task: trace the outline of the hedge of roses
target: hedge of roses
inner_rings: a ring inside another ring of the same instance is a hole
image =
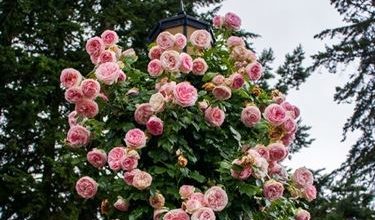
[[[258,85],[263,69],[254,52],[246,47],[244,39],[235,35],[235,31],[241,28],[241,20],[235,13],[228,13],[224,16],[215,16],[213,20],[216,40],[215,46],[209,31],[197,30],[187,39],[183,34],[160,33],[155,43],[150,46],[148,55],[150,60],[144,70],[133,68],[138,57],[132,49],[123,50],[118,44],[119,38],[115,31],[107,30],[100,35],[87,40],[86,49],[94,66],[93,71],[83,77],[78,70],[67,68],[61,72],[60,82],[65,89],[65,99],[76,106],[67,118],[70,126],[65,142],[79,162],[75,173],[80,176],[75,185],[76,193],[83,199],[100,199],[100,212],[113,218],[130,219],[200,220],[229,219],[311,219],[304,202],[314,200],[316,196],[312,173],[307,168],[299,168],[290,175],[281,163],[288,155],[290,145],[294,138],[297,128],[296,121],[300,113],[298,108],[286,100],[284,95],[276,90],[270,91],[264,90]],[[90,175],[80,172],[79,166],[92,166]]]

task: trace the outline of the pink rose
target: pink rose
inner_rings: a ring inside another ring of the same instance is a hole
[[[98,105],[95,101],[88,99],[83,99],[76,103],[75,110],[78,114],[79,115],[89,118],[93,118],[98,114],[99,110]]]
[[[217,186],[214,186],[212,187],[206,191],[204,197],[208,204],[208,207],[212,209],[214,211],[221,211],[225,208],[228,203],[228,197],[226,193],[222,188]]]
[[[146,124],[146,125],[148,132],[155,136],[158,136],[163,134],[163,129],[164,125],[162,120],[156,116],[152,116],[148,121]]]
[[[82,92],[85,97],[90,99],[94,99],[99,95],[100,91],[100,85],[98,81],[96,80],[90,79],[86,79],[82,81],[81,86]]]
[[[124,182],[127,184],[132,186],[133,184],[134,177],[137,173],[142,172],[142,171],[138,169],[134,169],[130,171],[124,173]]]
[[[98,63],[115,62],[116,62],[116,54],[113,52],[108,50],[104,50],[106,51],[103,51],[100,55],[98,59]]]
[[[213,90],[212,91],[213,94],[217,100],[222,100],[220,101],[227,100],[230,98],[231,98],[231,90],[228,86],[222,85],[218,85],[220,86],[215,86]]]
[[[81,87],[74,86],[72,87],[71,87],[66,90],[64,95],[66,100],[71,103],[75,103],[81,101],[83,97],[83,93]]]
[[[191,217],[191,220],[216,220],[216,217],[212,209],[211,208],[203,207],[193,213]]]
[[[159,91],[164,97],[167,102],[172,100],[173,98],[173,92],[176,86],[176,82],[173,81],[171,82],[166,83],[160,87]]]
[[[69,113],[68,118],[68,122],[70,127],[77,125],[77,120],[78,116],[76,111],[71,111],[73,112]]]
[[[107,156],[104,150],[99,149],[95,148],[93,149],[87,153],[87,159],[90,164],[96,168],[101,168],[105,165],[107,160]]]
[[[195,75],[204,75],[208,69],[208,66],[205,60],[204,59],[199,57],[200,58],[197,58],[193,60],[193,64],[192,73]]]
[[[97,79],[107,85],[111,85],[116,82],[120,74],[121,70],[118,64],[113,62],[109,62],[98,65],[100,66],[96,69],[95,74]]]
[[[292,176],[292,181],[299,187],[303,187],[314,184],[313,183],[313,175],[311,172],[311,171],[304,167],[303,167],[296,169],[293,175]]]
[[[207,200],[205,200],[204,194],[200,192],[196,192],[192,194],[191,194],[189,198],[189,199],[196,200],[200,201],[203,206],[207,206]]]
[[[145,103],[138,105],[134,113],[134,116],[135,120],[138,124],[145,125],[149,119],[154,113],[154,112],[151,105],[148,103]]]
[[[136,172],[133,178],[133,186],[139,190],[143,190],[147,188],[151,185],[152,181],[152,176],[148,173],[144,171],[139,171],[141,172]]]
[[[115,171],[119,171],[121,168],[121,162],[125,156],[126,152],[126,149],[123,147],[115,147],[109,151],[108,156],[108,163],[111,170]]]
[[[198,102],[198,107],[202,112],[206,110],[208,107],[208,102],[206,100],[202,100],[204,101]]]
[[[153,220],[162,220],[162,216],[163,214],[168,212],[168,209],[166,208],[161,208],[159,209],[154,209]]]
[[[130,156],[126,155],[127,156],[123,157],[120,163],[121,164],[121,168],[126,171],[130,171],[136,168],[137,168],[138,164],[138,158],[134,156]]]
[[[293,119],[289,117],[290,118],[288,118],[284,121],[282,125],[284,130],[285,131],[287,132],[285,133],[293,133],[295,132],[297,128],[297,124],[296,123]]]
[[[224,17],[219,15],[218,15],[214,16],[214,17],[212,21],[214,27],[219,29],[220,27],[221,29],[224,23]]]
[[[300,110],[295,106],[286,101],[283,100],[280,105],[288,112],[293,119],[299,118],[298,117],[300,114]]]
[[[247,65],[245,70],[248,75],[249,79],[252,81],[256,81],[260,79],[262,75],[263,71],[262,65],[261,64],[257,62],[254,62]]]
[[[154,59],[149,62],[147,70],[150,76],[155,77],[156,77],[160,76],[163,72],[164,70],[162,66],[161,61],[157,59]]]
[[[251,127],[257,124],[261,119],[261,113],[258,107],[256,106],[247,106],[242,110],[241,115],[241,120],[246,127]]]
[[[306,200],[310,202],[316,199],[317,194],[317,190],[316,190],[315,186],[311,185],[308,185],[303,188],[303,196]]]
[[[263,115],[266,120],[271,124],[275,126],[281,125],[286,119],[286,113],[285,111],[280,105],[276,104],[269,104],[265,109]]]
[[[192,71],[193,69],[193,60],[189,54],[185,53],[181,53],[180,56],[181,64],[180,66],[180,70],[181,72],[186,74]]]
[[[263,194],[265,197],[267,199],[271,201],[277,200],[283,196],[284,187],[282,183],[276,181],[272,179],[265,182],[263,188]]]
[[[173,209],[166,213],[163,219],[164,220],[189,220],[190,218],[189,216],[184,210],[180,209]]]
[[[90,177],[86,176],[85,176],[81,178],[76,182],[75,188],[79,196],[86,199],[92,198],[96,195],[97,191],[98,185],[96,181]]]
[[[224,20],[224,25],[229,29],[237,30],[240,29],[241,25],[241,20],[239,16],[234,13],[230,12],[229,12],[225,15]]]
[[[103,41],[105,46],[108,46],[118,43],[119,39],[119,38],[116,32],[115,32],[111,30],[107,30],[105,31],[101,34],[101,38]]]
[[[187,40],[185,36],[183,34],[179,33],[178,33],[174,35],[175,41],[175,45],[178,49],[183,50],[181,49],[185,48],[186,44],[187,44]]]
[[[188,199],[185,203],[184,201],[185,211],[190,214],[191,214],[198,209],[204,206],[202,204],[199,200],[192,199]]]
[[[258,152],[260,156],[261,156],[267,160],[269,160],[269,153],[268,148],[263,145],[257,144],[254,149]]]
[[[95,53],[90,55],[90,59],[92,63],[93,64],[97,65],[99,63],[99,59],[101,52],[99,53]]]
[[[280,161],[284,159],[288,154],[288,151],[286,147],[281,143],[273,143],[269,145],[267,147],[269,151],[269,157],[270,161]]]
[[[188,82],[186,81],[184,82],[178,83],[174,88],[173,93],[174,99],[177,104],[183,107],[185,107],[194,106],[196,101],[197,101],[198,97],[197,89]]]
[[[169,72],[178,72],[179,69],[181,64],[180,55],[177,51],[172,50],[169,50],[165,51],[161,54],[160,59],[163,69]]]
[[[275,161],[274,161],[269,164],[270,166],[268,168],[268,172],[271,177],[286,181],[288,178],[288,174],[284,167],[279,164]]]
[[[150,96],[149,104],[150,104],[153,111],[154,112],[156,113],[163,112],[165,107],[165,99],[163,95],[159,92],[156,93]]]
[[[210,33],[206,30],[202,29],[201,30],[197,30],[192,33],[190,37],[190,41],[194,47],[198,48],[199,49],[206,49],[210,47],[211,45],[211,41],[212,41]]]
[[[237,61],[237,64],[241,64],[242,61],[250,62],[254,62],[256,61],[256,57],[254,53],[250,50],[243,46],[236,46],[232,48],[230,56],[234,61]]]
[[[225,83],[225,77],[223,75],[219,74],[215,76],[214,76],[212,80],[212,84],[213,83],[216,85],[221,85]]]
[[[242,87],[244,83],[245,82],[243,77],[242,75],[238,73],[235,73],[230,76],[231,86],[234,89],[238,89]]]
[[[191,185],[182,185],[179,190],[179,193],[182,199],[187,199],[194,193],[195,189],[195,187]]]
[[[289,133],[291,134],[287,134],[283,136],[281,140],[285,146],[289,146],[293,141],[295,138],[295,134],[293,133]]]
[[[160,46],[161,49],[166,50],[173,48],[175,43],[175,36],[170,33],[166,31],[165,31],[161,33],[160,33],[157,38],[156,41],[157,45]]]
[[[153,46],[150,50],[148,54],[148,56],[151,60],[156,59],[160,59],[160,57],[162,53],[164,50],[159,47],[161,46],[155,45],[157,46]]]
[[[70,128],[67,134],[67,140],[70,146],[74,147],[78,147],[84,145],[85,145],[89,142],[90,132],[84,127],[80,125],[75,125]]]
[[[307,211],[300,208],[299,208],[296,213],[295,216],[295,220],[310,220],[311,218],[310,213]]]
[[[234,169],[231,169],[231,173],[232,177],[237,178],[235,179],[245,180],[249,178],[252,174],[252,168],[250,167],[242,167],[242,170],[239,171]],[[234,164],[241,166],[241,161],[239,159],[236,159],[231,163]]]
[[[124,212],[128,211],[129,207],[129,203],[124,199],[120,196],[118,196],[118,198],[116,202],[115,202],[113,206],[118,210]]]
[[[139,149],[145,147],[146,143],[146,138],[145,133],[141,130],[137,128],[136,128],[129,130],[126,134],[124,140],[127,146],[131,148]]]
[[[67,68],[63,70],[62,71],[60,75],[60,81],[63,87],[68,88],[79,85],[82,79],[82,76],[79,71],[72,68]]]
[[[240,37],[234,36],[230,36],[227,40],[226,44],[228,48],[231,48],[237,46],[245,47],[245,43],[243,39]]]
[[[225,117],[225,113],[218,107],[208,107],[205,111],[205,120],[211,125],[215,127],[220,127],[224,121]]]
[[[94,53],[97,58],[100,54],[105,48],[105,47],[104,43],[102,39],[98,37],[92,37],[94,38],[90,38],[86,43],[86,50],[87,52],[91,57]]]
[[[164,207],[165,203],[165,199],[163,195],[159,193],[156,193],[152,196],[150,196],[149,201],[150,205],[155,209],[162,209],[160,208]]]
[[[255,160],[254,167],[255,165],[256,169],[253,169],[253,176],[256,178],[261,179],[266,177],[268,171],[268,167],[269,165],[266,159],[262,157],[256,157]]]

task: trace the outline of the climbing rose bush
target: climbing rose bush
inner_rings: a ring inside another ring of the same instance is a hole
[[[124,49],[119,44],[119,36],[113,30],[106,30],[100,35],[88,39],[86,46],[87,53],[94,66],[91,72],[83,75],[77,70],[68,67],[61,72],[60,80],[67,102],[71,103],[73,111],[66,117],[70,126],[64,144],[71,149],[76,167],[73,174],[77,176],[74,192],[82,199],[101,199],[100,214],[109,219],[162,219],[166,220],[265,219],[310,219],[306,203],[315,199],[317,193],[311,171],[303,166],[290,174],[282,163],[288,155],[298,127],[296,122],[300,114],[299,108],[291,104],[280,91],[261,88],[259,82],[263,74],[263,67],[255,52],[246,47],[245,40],[234,32],[240,29],[241,19],[234,13],[228,13],[224,16],[216,15],[213,20],[216,44],[208,30],[197,30],[187,38],[183,34],[160,33],[155,42],[149,46],[149,62],[142,70],[135,68],[137,57],[133,49]]]

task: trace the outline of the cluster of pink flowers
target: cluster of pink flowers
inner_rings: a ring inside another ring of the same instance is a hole
[[[257,148],[253,149],[252,148],[248,149],[245,149],[249,147],[245,146],[243,147],[245,151],[244,155],[241,158],[235,159],[232,163],[231,175],[235,178],[241,180],[246,180],[252,176],[255,178],[260,179],[264,178],[267,174],[269,165],[266,157],[262,154],[258,153]]]
[[[232,12],[229,12],[225,14],[225,16],[218,15],[214,16],[214,17],[212,21],[214,27],[220,29],[220,28],[224,28],[232,30],[239,30],[241,26],[241,18],[236,14]]]
[[[304,167],[303,167],[296,169],[291,178],[293,183],[291,187],[292,187],[293,195],[296,197],[300,197],[304,198],[308,201],[312,201],[312,200],[316,199],[317,193],[316,187],[313,184],[313,175],[310,170]]]
[[[190,220],[213,220],[217,219],[214,212],[220,212],[227,206],[228,202],[228,197],[226,193],[222,188],[218,186],[214,186],[210,188],[204,193],[197,191],[195,187],[191,185],[184,185],[179,188],[179,193],[183,201],[181,207],[182,208],[169,210],[164,207],[164,197],[158,193],[150,197],[150,202],[151,206],[155,208],[154,215],[154,220],[161,219],[161,215],[165,214],[163,218],[165,220]]]

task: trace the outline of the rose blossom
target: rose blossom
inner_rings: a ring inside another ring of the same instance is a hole
[[[303,187],[314,184],[313,183],[313,175],[311,172],[311,171],[304,167],[303,167],[296,169],[293,175],[292,176],[292,181],[299,187]]]
[[[138,105],[134,113],[134,116],[135,120],[138,124],[145,125],[149,119],[154,113],[152,107],[149,103],[144,103],[139,105]]]
[[[133,186],[139,190],[143,190],[147,188],[151,185],[152,181],[152,176],[148,173],[144,171],[139,171],[141,172],[136,172],[133,178]]]
[[[77,120],[78,116],[76,111],[71,111],[73,112],[69,113],[68,118],[68,122],[70,127],[77,125]]]
[[[269,160],[269,153],[268,148],[263,145],[259,144],[257,144],[254,149],[258,152],[260,156],[261,156],[267,160]]]
[[[202,207],[203,207],[201,202],[198,200],[193,199],[189,199],[183,203],[183,206],[186,212],[190,214],[191,214],[198,209]]]
[[[114,52],[107,50],[106,50],[102,52],[101,53],[98,59],[98,63],[115,62],[116,62],[116,54]]]
[[[82,76],[79,71],[72,68],[67,68],[63,70],[62,71],[60,75],[60,81],[63,87],[68,88],[79,85],[82,79]]]
[[[128,49],[123,52],[122,53],[121,55],[125,58],[130,58],[134,60],[137,60],[138,58],[138,57],[134,49],[132,48],[130,48]]]
[[[164,125],[162,120],[156,116],[151,116],[146,125],[148,132],[155,136],[159,136],[159,135],[163,134],[163,127]]]
[[[166,102],[168,102],[172,100],[173,98],[173,92],[175,88],[176,84],[176,82],[172,81],[173,82],[169,82],[164,84],[160,87],[159,91],[164,97]]]
[[[283,123],[282,125],[285,132],[286,131],[288,133],[293,133],[295,132],[297,127],[296,123],[293,118],[288,117]]]
[[[108,46],[118,43],[119,38],[116,32],[115,32],[111,30],[106,30],[101,34],[101,38],[106,46]]]
[[[139,93],[139,89],[135,87],[132,87],[134,88],[129,89],[126,94],[126,95],[131,96],[137,96]]]
[[[210,33],[206,30],[202,29],[201,30],[197,30],[192,33],[190,37],[190,41],[194,47],[198,48],[199,49],[206,49],[210,47],[211,45],[211,41],[212,41]]]
[[[113,206],[118,210],[124,212],[128,211],[129,205],[129,203],[124,199],[120,196],[118,196],[118,198],[116,202],[115,202]]]
[[[161,54],[160,59],[163,69],[169,72],[177,72],[179,69],[181,64],[180,55],[177,51],[172,50],[169,50],[165,51]]]
[[[90,55],[90,59],[92,63],[93,64],[97,65],[99,63],[99,59],[101,52],[99,53],[95,53]]]
[[[205,120],[210,124],[215,127],[220,127],[224,121],[225,117],[225,113],[218,107],[208,107],[205,111]]]
[[[139,154],[136,151],[132,150],[131,151],[126,153],[124,157],[123,156],[120,162],[121,168],[126,171],[130,171],[138,167],[138,161],[140,158]]]
[[[262,75],[263,69],[261,64],[257,62],[254,62],[247,65],[245,70],[248,75],[249,79],[252,81],[256,81],[260,79]]]
[[[98,114],[99,110],[98,105],[95,101],[88,99],[83,99],[76,103],[75,110],[78,114],[79,115],[89,118],[93,118]]]
[[[224,84],[225,80],[225,77],[223,75],[219,74],[215,76],[214,76],[212,80],[210,81],[216,85],[220,85]]]
[[[265,182],[263,188],[263,194],[265,197],[267,199],[271,201],[277,200],[277,199],[281,198],[283,194],[284,188],[283,184],[272,179]]]
[[[235,73],[233,74],[229,77],[231,82],[231,85],[230,86],[234,89],[238,89],[242,87],[244,83],[245,82],[243,77],[242,75],[238,73]]]
[[[199,57],[199,58],[194,59],[193,62],[193,66],[192,73],[195,75],[204,75],[206,72],[208,68],[208,66],[205,60],[204,59]]]
[[[303,209],[299,208],[296,213],[295,216],[295,220],[310,220],[311,217],[309,212]]]
[[[121,168],[121,162],[125,156],[126,152],[126,149],[123,147],[115,147],[109,151],[108,156],[108,163],[111,170],[115,171],[119,171]]]
[[[161,33],[160,33],[157,38],[156,41],[157,45],[159,45],[161,49],[166,50],[173,48],[175,43],[175,36],[170,33],[170,32],[165,31]]]
[[[174,35],[175,39],[175,45],[178,49],[183,50],[181,49],[185,48],[186,44],[187,44],[187,40],[185,36],[183,34],[179,33],[178,33]]]
[[[223,100],[221,101],[229,99],[231,96],[231,90],[228,86],[222,85],[218,85],[220,86],[215,86],[213,90],[212,91],[213,94],[217,100]]]
[[[269,104],[265,109],[263,115],[266,120],[273,125],[277,126],[283,123],[286,119],[286,113],[285,111],[280,105],[276,104]]]
[[[231,173],[232,177],[237,178],[235,179],[245,180],[249,178],[251,176],[252,172],[252,168],[248,166],[244,167],[241,168],[243,169],[239,171],[234,169],[231,169]],[[241,161],[239,159],[235,159],[232,163],[232,164],[241,165]]]
[[[185,53],[181,53],[180,56],[181,64],[180,66],[180,70],[181,72],[186,74],[192,71],[193,69],[193,60],[189,54]]]
[[[226,44],[228,48],[231,48],[237,46],[245,47],[245,43],[243,39],[240,37],[234,36],[230,36],[227,40]]]
[[[78,147],[82,145],[86,145],[89,141],[90,133],[91,132],[84,127],[80,125],[75,125],[70,128],[67,134],[67,141],[68,141],[70,146],[74,147]]]
[[[149,51],[148,56],[151,60],[156,59],[160,59],[160,57],[163,51],[160,47],[161,46],[155,45],[157,46],[153,46]]]
[[[139,170],[140,169],[134,169],[131,171],[125,172],[124,175],[124,182],[129,185],[133,185],[133,181],[135,174],[136,174],[143,171]]]
[[[206,100],[202,100],[204,101],[198,102],[198,108],[201,109],[199,110],[203,112],[204,111],[208,108],[208,102]]]
[[[150,205],[155,209],[162,209],[160,208],[164,207],[165,203],[165,199],[163,195],[159,193],[156,193],[152,196],[150,196],[149,201]]]
[[[85,97],[90,99],[94,99],[99,95],[100,91],[100,85],[98,81],[93,79],[86,79],[82,81],[81,86],[82,92]]]
[[[219,29],[220,28],[223,26],[224,22],[224,17],[219,15],[218,15],[214,16],[214,17],[212,21],[214,27]]]
[[[258,157],[256,157],[255,160],[253,171],[253,176],[256,178],[261,179],[266,177],[268,169],[269,164],[268,163],[266,159],[260,156]]]
[[[211,208],[203,207],[193,213],[191,217],[191,220],[216,220],[216,217],[212,209]]]
[[[98,65],[100,66],[96,69],[95,74],[97,79],[107,85],[111,85],[116,82],[120,74],[121,70],[118,64],[113,62],[109,62]]]
[[[280,161],[284,159],[288,154],[288,151],[286,147],[281,143],[273,143],[267,146],[267,147],[269,151],[269,157],[270,161]]]
[[[146,138],[145,133],[141,130],[137,128],[136,128],[129,130],[126,134],[124,140],[127,146],[131,148],[134,148],[139,149],[145,147],[146,143]]]
[[[93,198],[95,195],[97,191],[98,185],[96,181],[90,177],[86,176],[85,176],[81,178],[76,182],[75,188],[79,196],[86,199]]]
[[[194,192],[195,191],[195,187],[191,185],[182,185],[179,190],[179,193],[182,199],[186,199],[190,197]]]
[[[239,16],[234,13],[230,12],[229,12],[225,15],[224,20],[224,25],[229,29],[237,30],[240,29],[241,24],[241,20]]]
[[[250,50],[249,50],[243,46],[236,46],[232,48],[230,56],[234,61],[238,61],[238,63],[241,63],[241,61],[248,62],[254,62],[256,59],[256,57],[254,53]]]
[[[171,210],[164,215],[163,220],[189,220],[190,218],[189,216],[184,210],[180,209],[174,209],[172,210]]]
[[[186,80],[185,82],[181,82],[177,84],[174,88],[173,93],[174,99],[177,104],[183,107],[185,107],[194,106],[196,101],[197,101],[198,97],[197,89],[188,82]]]
[[[163,95],[159,92],[156,93],[150,96],[149,104],[150,104],[153,111],[153,112],[158,113],[164,111],[165,104],[165,100]]]
[[[83,93],[81,87],[76,86],[72,86],[74,87],[71,87],[66,90],[64,95],[66,100],[71,103],[75,103],[83,99]]]
[[[196,200],[200,201],[203,206],[207,206],[207,200],[205,198],[203,193],[199,192],[196,192],[192,194],[189,198],[189,199]]]
[[[157,59],[152,59],[154,60],[151,60],[148,64],[147,70],[150,76],[155,77],[156,77],[160,76],[163,72],[164,70],[162,66],[161,61]]]
[[[261,119],[261,113],[258,107],[256,106],[247,106],[242,110],[241,115],[241,120],[246,127],[251,127],[257,124]]]
[[[154,209],[153,218],[153,220],[162,220],[162,217],[161,217],[163,214],[168,212],[168,209],[166,208],[161,208],[159,209]]]
[[[217,186],[214,186],[212,187],[206,191],[204,197],[207,202],[209,208],[210,208],[214,211],[221,211],[225,208],[228,203],[228,197],[226,193],[222,188]]]
[[[289,146],[293,141],[295,138],[295,134],[293,133],[289,133],[291,134],[287,134],[283,136],[281,140],[285,146]]]
[[[105,165],[107,160],[107,156],[104,150],[99,149],[95,148],[93,149],[87,153],[87,159],[90,164],[96,168],[100,168],[104,166]]]
[[[310,185],[303,187],[303,196],[306,200],[310,202],[316,199],[317,193],[317,191],[315,187],[316,186]]]
[[[288,174],[284,167],[279,164],[275,161],[271,162],[270,162],[268,170],[269,175],[276,179],[286,181],[288,178]]]
[[[92,37],[94,38],[90,38],[86,43],[86,50],[87,52],[91,57],[94,53],[97,58],[100,54],[105,48],[105,47],[104,43],[102,39],[98,37]]]

